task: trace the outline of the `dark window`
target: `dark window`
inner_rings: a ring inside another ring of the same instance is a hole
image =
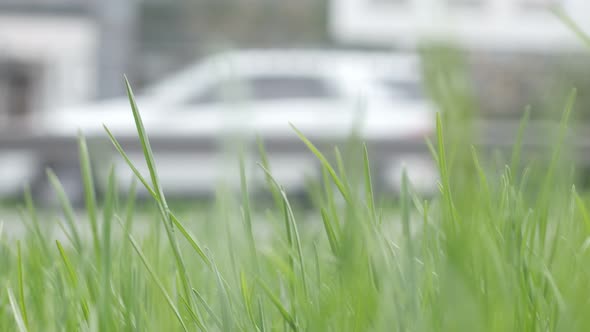
[[[32,109],[31,103],[33,98],[34,84],[33,69],[38,69],[24,64],[16,63],[2,63],[0,67],[0,112],[4,113],[10,117],[16,118],[28,115]]]
[[[388,80],[383,80],[382,83],[386,90],[388,96],[394,99],[409,100],[419,100],[425,98],[423,88],[419,82],[406,81]]]
[[[335,95],[331,88],[325,82],[320,79],[315,78],[295,77],[268,77],[266,78],[260,78],[252,79],[249,83],[253,99],[258,100],[302,99],[317,99],[334,97]]]
[[[220,82],[213,85],[208,88],[195,97],[188,101],[188,104],[205,104],[209,103],[230,102],[234,101],[243,100],[245,96],[244,88],[242,83],[235,80],[227,80]]]
[[[200,104],[205,103],[228,102],[242,100],[271,100],[294,99],[317,99],[334,97],[336,95],[326,82],[320,79],[308,77],[261,77],[244,80],[230,80],[216,84],[207,89],[198,96],[189,102],[189,104]]]

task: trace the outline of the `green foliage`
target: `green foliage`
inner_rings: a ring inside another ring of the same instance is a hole
[[[299,131],[295,131],[321,163],[326,177],[316,187],[313,217],[292,208],[287,194],[274,178],[266,157],[260,165],[275,198],[271,213],[262,218],[248,191],[242,165],[241,199],[223,198],[223,210],[213,205],[202,219],[186,223],[167,206],[145,130],[130,88],[129,96],[149,170],[151,183],[130,164],[156,204],[153,217],[163,222],[132,222],[140,216],[134,207],[134,188],[126,203],[119,202],[113,170],[102,207],[96,203],[88,153],[82,137],[80,147],[88,214],[86,218],[74,212],[56,177],[49,172],[63,209],[68,243],[56,242],[57,247],[48,251],[49,235],[40,230],[43,226],[29,194],[25,197],[28,232],[18,245],[2,239],[3,248],[17,248],[0,252],[4,268],[0,273],[6,287],[1,296],[0,329],[28,331],[103,330],[304,331],[431,331],[586,331],[590,326],[585,310],[590,294],[590,273],[588,201],[572,187],[560,184],[557,164],[563,136],[558,137],[549,169],[540,178],[542,191],[530,196],[528,182],[512,173],[508,166],[498,175],[485,171],[474,148],[469,153],[476,180],[466,183],[452,178],[461,174],[450,172],[447,137],[442,118],[438,117],[434,156],[440,171],[440,195],[425,202],[411,192],[411,185],[404,176],[398,211],[386,210],[374,199],[369,152],[365,145],[357,152],[362,158],[362,186],[351,185],[337,151],[337,168]],[[574,98],[573,92],[567,103],[561,133],[565,133]],[[520,162],[520,146],[515,146],[510,163],[517,168]],[[115,146],[126,159],[125,152],[111,135]],[[163,242],[162,227],[168,239]],[[143,227],[141,234],[132,228]]]
[[[80,156],[87,215],[75,212],[57,177],[49,171],[66,223],[59,222],[68,241],[53,241],[42,214],[37,212],[30,194],[25,195],[23,218],[28,232],[16,243],[3,236],[0,223],[0,309],[0,331],[489,331],[590,331],[590,319],[587,314],[590,297],[590,216],[587,197],[576,190],[566,172],[563,143],[575,97],[575,90],[569,97],[549,165],[541,170],[529,165],[521,171],[521,133],[508,162],[492,171],[473,146],[448,133],[447,123],[458,127],[452,115],[437,116],[437,140],[429,145],[440,172],[440,193],[427,201],[414,194],[405,175],[395,211],[387,208],[392,203],[375,201],[369,151],[364,145],[343,155],[335,149],[336,165],[296,128],[297,135],[321,164],[324,177],[312,187],[313,211],[295,210],[282,186],[273,178],[271,166],[260,143],[261,165],[274,203],[265,215],[250,197],[243,164],[241,168],[242,191],[238,197],[222,193],[213,205],[188,212],[171,211],[160,183],[152,150],[133,93],[127,83],[129,98],[150,177],[142,176],[108,128],[106,134],[154,201],[151,215],[135,207],[135,181],[125,203],[118,198],[114,170],[110,174],[103,204],[97,204],[88,150],[84,138],[80,137]],[[439,96],[449,109],[463,97],[449,85],[456,80],[443,82]],[[354,151],[361,161],[359,170],[347,169],[346,161]],[[527,117],[521,124],[521,132],[526,128]]]

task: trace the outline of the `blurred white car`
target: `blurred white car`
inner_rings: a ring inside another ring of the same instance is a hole
[[[194,135],[219,139],[220,144],[226,147],[243,144],[253,147],[257,136],[269,141],[276,139],[290,139],[304,147],[290,126],[290,122],[311,139],[346,139],[354,128],[363,140],[388,140],[409,139],[422,140],[433,132],[435,112],[432,105],[422,92],[420,58],[410,54],[366,52],[287,50],[249,50],[232,52],[213,56],[136,94],[138,106],[150,137]],[[227,154],[221,148],[216,153],[206,152],[174,153],[156,152],[156,161],[163,186],[167,192],[210,192],[222,182],[231,186],[239,185],[236,154]],[[49,114],[43,122],[46,136],[74,136],[80,130],[87,136],[105,136],[102,124],[106,124],[116,135],[135,135],[135,126],[127,97],[64,110]],[[318,163],[309,152],[304,155],[275,151],[269,156],[274,177],[289,190],[303,189],[305,176],[319,175]],[[407,158],[392,160],[381,180],[393,188],[399,185],[400,163],[405,161],[411,180],[423,190],[434,188],[436,173],[430,162],[407,155]],[[108,161],[115,161],[123,191],[129,182],[130,173],[119,156]],[[255,165],[254,160],[248,160],[248,171],[253,183],[263,178],[261,170],[251,170]],[[138,166],[145,165],[141,155],[137,153],[131,156]],[[102,178],[109,167],[98,167],[97,171]],[[147,174],[146,167],[139,168]]]

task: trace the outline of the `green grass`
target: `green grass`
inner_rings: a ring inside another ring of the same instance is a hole
[[[347,170],[348,151],[344,156],[336,148],[334,160],[315,147],[296,127],[294,131],[323,166],[323,179],[311,186],[312,211],[297,209],[274,176],[260,143],[260,169],[265,175],[272,202],[261,207],[248,191],[244,167],[241,163],[241,194],[220,193],[211,205],[173,211],[158,180],[157,166],[130,86],[126,86],[149,174],[140,174],[110,131],[105,128],[115,147],[138,178],[127,196],[119,197],[112,169],[102,203],[97,198],[89,154],[84,138],[80,137],[80,162],[84,187],[85,217],[75,213],[56,176],[48,172],[62,210],[59,223],[66,240],[55,240],[47,231],[46,215],[37,211],[30,193],[26,193],[21,213],[27,232],[17,242],[0,233],[0,331],[455,331],[590,331],[590,210],[588,199],[576,190],[564,140],[576,92],[568,97],[560,130],[547,165],[524,161],[520,141],[527,122],[525,115],[514,151],[496,167],[494,161],[469,144],[469,136],[457,131],[458,119],[437,117],[437,134],[430,146],[440,173],[440,193],[427,201],[414,194],[406,178],[395,202],[375,198],[369,161],[372,152],[362,144],[352,151],[361,167]],[[432,84],[439,87],[437,98],[446,115],[456,106],[464,114],[470,107],[448,76],[435,72]],[[136,184],[145,187],[154,205],[139,211],[135,201]]]
[[[505,168],[498,174],[481,168],[490,163],[479,159],[474,148],[470,153],[472,159],[461,166],[477,176],[464,182],[453,168],[458,159],[450,157],[444,122],[438,117],[434,156],[440,171],[440,195],[428,201],[413,195],[407,179],[398,198],[396,214],[376,202],[371,181],[370,153],[364,145],[357,153],[362,157],[362,186],[351,185],[343,164],[336,167],[295,127],[295,132],[321,162],[326,178],[315,187],[313,217],[294,208],[280,183],[276,182],[266,158],[261,158],[260,171],[265,172],[274,203],[261,212],[249,195],[242,166],[242,192],[240,196],[220,195],[211,206],[194,214],[183,212],[183,219],[169,208],[157,175],[157,167],[130,86],[127,90],[150,174],[143,175],[129,162],[138,179],[151,195],[155,206],[151,219],[136,225],[134,190],[123,199],[118,196],[112,170],[103,203],[97,204],[89,155],[84,139],[80,137],[80,153],[87,217],[76,216],[55,175],[49,173],[63,210],[62,227],[68,242],[51,241],[28,193],[22,215],[29,231],[16,243],[3,237],[0,250],[2,290],[0,294],[0,331],[56,331],[93,330],[166,331],[171,330],[244,331],[587,331],[590,327],[587,310],[590,300],[590,215],[587,202],[576,191],[560,164],[563,139],[558,136],[549,168],[531,178],[528,170]],[[573,92],[564,111],[562,136],[575,98]],[[520,147],[516,145],[508,164],[520,165]],[[125,152],[106,129],[115,146],[127,161]]]

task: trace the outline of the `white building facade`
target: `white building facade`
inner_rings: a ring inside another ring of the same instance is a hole
[[[556,9],[564,11],[585,31],[590,31],[590,1],[586,0],[332,0],[330,11],[330,28],[333,38],[340,43],[404,47],[414,47],[423,41],[434,40],[438,41],[447,40],[470,48],[506,51],[528,51],[545,53],[549,51],[579,49],[582,44],[572,31],[563,23],[552,10]]]
[[[54,8],[49,6],[39,9],[39,3],[32,1],[22,1],[0,0],[0,126],[32,125],[30,119],[33,113],[46,111],[86,101],[95,95],[95,89],[97,37],[98,32],[95,23],[86,15],[66,11],[72,6],[72,2],[65,1],[56,3],[64,6]]]

